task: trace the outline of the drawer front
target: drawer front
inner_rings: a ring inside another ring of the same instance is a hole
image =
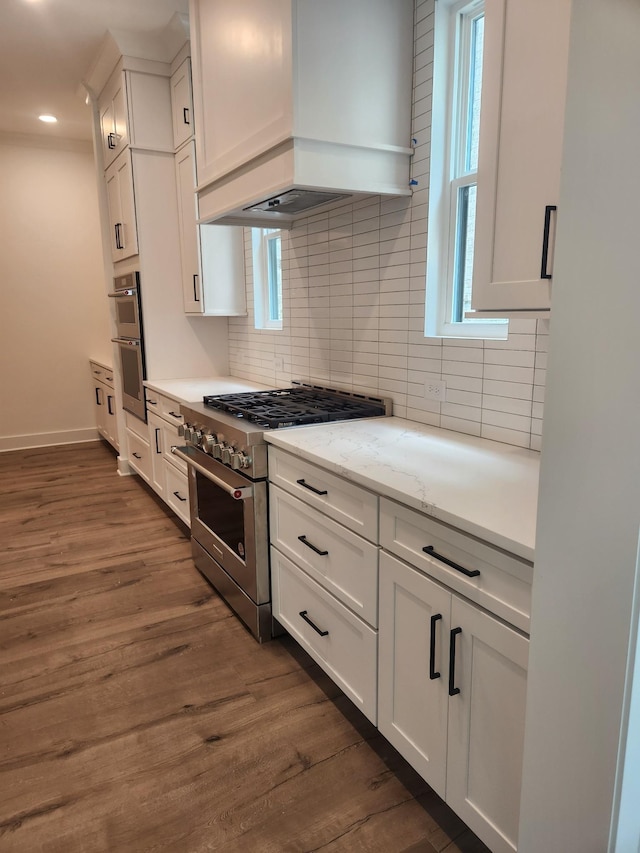
[[[400,557],[417,568],[524,631],[529,632],[531,594],[533,568],[531,564],[503,552],[418,512],[381,497],[380,526],[380,539],[383,548]],[[470,577],[438,558],[444,558],[469,571],[480,573]],[[431,547],[436,554],[430,555],[424,551],[424,547]]]
[[[360,617],[373,626],[377,625],[378,548],[367,541],[276,486],[270,485],[270,525],[271,543]]]
[[[183,522],[190,527],[190,511],[189,498],[188,479],[187,475],[177,470],[174,466],[165,463],[165,481],[166,485],[165,498],[166,502]]]
[[[180,403],[175,399],[147,388],[145,389],[146,403],[148,410],[153,412],[176,426],[185,422],[180,412]]]
[[[149,430],[148,429],[148,424],[129,412],[125,412],[125,421],[127,430],[136,435],[144,441],[148,443]]]
[[[366,716],[375,725],[377,720],[377,633],[272,547],[271,554],[273,596],[273,614],[283,626],[317,662]]]
[[[114,388],[114,383],[113,370],[99,363],[91,361],[90,366],[91,373],[94,379],[104,383],[112,389]]]
[[[269,450],[269,477],[271,481],[370,541],[378,544],[378,496],[311,463],[271,446]]]
[[[127,434],[129,446],[129,464],[147,483],[151,482],[152,463],[149,443],[127,428]]]

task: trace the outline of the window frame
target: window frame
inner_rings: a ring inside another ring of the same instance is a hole
[[[280,258],[282,251],[282,229],[251,227],[252,245],[253,278],[254,292],[254,328],[274,331],[283,330],[282,281],[282,272],[280,264],[279,271],[279,276],[275,282],[273,278],[271,247],[278,241],[280,245]],[[278,296],[277,303],[278,311],[274,311],[274,288]],[[277,312],[280,316],[274,317]]]
[[[458,226],[460,189],[477,184],[477,172],[466,168],[466,144],[470,113],[468,86],[461,85],[461,80],[468,84],[470,77],[472,33],[472,22],[485,8],[484,0],[439,0],[435,5],[435,30],[428,222],[425,321],[425,336],[437,338],[508,339],[508,319],[476,319],[464,317],[459,322],[452,319],[457,294],[455,281],[460,237]],[[465,168],[458,167],[465,162]]]

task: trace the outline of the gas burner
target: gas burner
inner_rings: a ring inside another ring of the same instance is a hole
[[[266,429],[272,429],[333,421],[382,416],[389,413],[386,401],[380,398],[301,385],[292,388],[204,397],[204,403],[207,407],[225,412],[235,417],[258,425]]]

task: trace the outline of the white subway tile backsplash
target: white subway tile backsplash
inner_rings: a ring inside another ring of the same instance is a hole
[[[414,94],[412,135],[416,138],[411,175],[418,183],[411,196],[388,198],[376,196],[345,200],[339,207],[298,220],[290,231],[283,233],[283,330],[275,332],[254,329],[252,256],[250,229],[245,231],[245,249],[248,315],[229,319],[229,353],[231,374],[285,388],[290,377],[391,396],[395,414],[422,423],[540,450],[549,331],[548,320],[510,319],[508,340],[441,339],[424,337],[424,317],[432,99],[434,0],[417,0],[415,14]],[[425,382],[443,379],[447,387],[444,403],[425,398]],[[285,369],[276,374],[274,362],[276,354],[284,359]]]

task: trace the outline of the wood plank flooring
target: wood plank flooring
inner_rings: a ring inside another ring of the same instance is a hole
[[[259,646],[192,565],[187,531],[137,477],[118,477],[113,452],[101,442],[0,453],[0,852],[9,853],[136,853],[146,851],[248,853],[353,853],[479,853],[488,851],[289,637]]]

